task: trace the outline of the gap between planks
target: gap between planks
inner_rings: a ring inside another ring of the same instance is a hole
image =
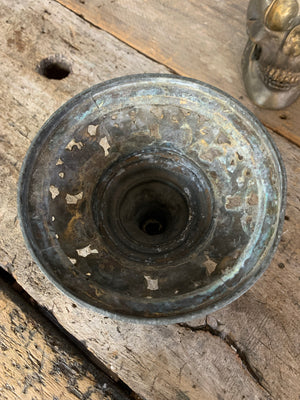
[[[121,381],[115,382],[96,366],[92,365],[77,347],[69,342],[69,335],[65,336],[61,331],[61,326],[57,325],[58,330],[46,319],[40,313],[37,304],[16,282],[13,277],[6,272],[0,267],[0,361],[0,397],[4,400],[17,399],[30,400],[34,399],[69,400],[83,399],[88,400],[138,400],[137,396]]]

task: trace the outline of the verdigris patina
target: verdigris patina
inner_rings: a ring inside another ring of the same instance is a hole
[[[198,81],[171,75],[150,75],[125,77],[97,85],[78,95],[63,106],[46,122],[32,144],[22,167],[19,188],[19,212],[24,236],[35,260],[50,280],[68,296],[108,316],[136,322],[161,323],[181,321],[211,312],[231,302],[247,290],[266,269],[277,246],[283,220],[286,186],[284,168],[276,147],[259,121],[238,102],[221,91]]]

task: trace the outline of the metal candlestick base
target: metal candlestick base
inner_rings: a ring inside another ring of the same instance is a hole
[[[35,260],[42,270],[59,289],[78,302],[113,318],[145,323],[168,323],[181,321],[213,311],[231,302],[247,290],[267,268],[278,242],[283,220],[286,184],[283,165],[277,150],[263,126],[238,102],[224,93],[198,81],[170,75],[139,75],[121,78],[95,86],[70,100],[47,121],[32,144],[23,165],[19,188],[19,212],[24,236]]]

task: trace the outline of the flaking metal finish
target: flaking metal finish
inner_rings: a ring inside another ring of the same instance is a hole
[[[247,92],[251,100],[256,104],[262,107],[270,109],[280,109],[288,106],[298,98],[300,93],[300,25],[299,0],[250,0],[247,13],[247,31],[249,36],[249,40],[245,48],[242,61],[243,77]]]
[[[125,77],[97,85],[73,98],[58,110],[44,125],[32,144],[23,165],[19,185],[19,213],[24,236],[35,260],[42,270],[57,287],[75,300],[105,315],[129,321],[147,323],[166,323],[182,321],[211,312],[231,302],[247,290],[267,268],[279,240],[284,211],[286,186],[284,169],[278,151],[264,128],[241,104],[221,91],[195,80],[169,75],[154,75],[150,74]]]

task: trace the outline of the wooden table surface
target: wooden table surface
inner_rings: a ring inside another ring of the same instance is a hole
[[[241,81],[240,58],[247,39],[245,31],[245,16],[247,1],[206,1],[110,0],[79,0],[41,1],[27,0],[0,0],[1,59],[0,106],[0,233],[0,266],[12,274],[20,286],[92,355],[95,361],[117,376],[135,393],[147,400],[213,400],[266,399],[299,400],[300,388],[300,342],[299,338],[300,278],[299,266],[300,246],[300,187],[299,183],[300,151],[295,143],[299,143],[299,101],[283,111],[263,111],[252,105],[247,98]],[[245,294],[233,303],[201,320],[166,326],[144,326],[114,321],[79,306],[59,292],[44,276],[33,262],[25,246],[18,222],[16,200],[17,182],[22,161],[31,141],[43,123],[60,105],[80,91],[96,83],[127,74],[150,72],[168,73],[172,71],[197,78],[217,86],[239,99],[254,112],[269,129],[284,159],[288,180],[288,199],[283,235],[274,259],[263,277]],[[71,383],[63,378],[42,392],[35,391],[36,385],[27,385],[27,392],[23,394],[26,374],[21,371],[19,375],[7,368],[6,347],[10,347],[9,359],[13,357],[14,349],[20,356],[21,338],[8,341],[1,345],[12,328],[8,323],[0,340],[0,398],[11,399],[71,399],[62,388]],[[71,74],[63,80],[51,80],[37,73],[37,66],[41,60],[56,54],[63,55],[73,68]],[[2,327],[14,308],[19,307],[18,300],[3,288],[0,303]],[[83,388],[98,387],[94,375],[88,374],[83,378]],[[101,399],[107,395],[100,391],[84,395],[83,389],[76,398]],[[46,382],[53,368],[51,363],[40,374]],[[35,358],[43,357],[43,352],[35,351]],[[53,358],[51,345],[48,350],[50,362]],[[58,337],[59,347],[64,348],[64,341]],[[39,340],[47,346],[46,334]],[[30,331],[38,330],[33,323]],[[39,318],[33,313],[31,319]]]

